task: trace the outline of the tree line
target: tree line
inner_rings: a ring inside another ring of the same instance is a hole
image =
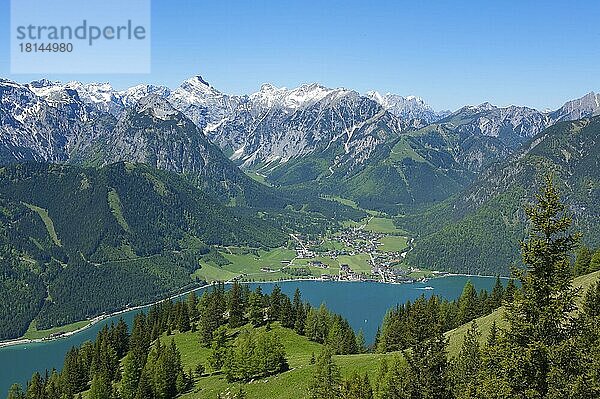
[[[594,251],[588,247],[584,245],[582,245],[577,252],[575,263],[574,262],[573,272],[575,276],[578,276],[598,271],[600,270],[600,247]]]
[[[147,313],[139,313],[134,318],[130,334],[124,320],[101,329],[95,340],[73,348],[66,354],[62,371],[52,370],[42,374],[36,372],[28,382],[25,390],[16,384],[11,387],[8,399],[53,399],[78,398],[81,393],[89,390],[88,397],[95,399],[170,399],[192,387],[194,375],[203,376],[207,369],[212,372],[223,372],[229,381],[245,381],[279,373],[289,369],[284,348],[276,333],[271,330],[271,323],[277,322],[316,342],[330,344],[338,354],[356,353],[364,348],[364,338],[356,337],[347,320],[331,312],[323,305],[316,309],[303,302],[298,289],[291,300],[277,285],[270,294],[264,294],[260,286],[251,292],[248,286],[235,282],[227,292],[223,284],[216,284],[199,298],[193,291],[182,301],[164,301],[152,306]],[[198,364],[194,370],[183,371],[180,354],[173,340],[169,343],[161,342],[161,337],[173,335],[173,331],[198,333],[199,345],[211,348],[208,364]]]
[[[423,294],[413,302],[409,301],[388,311],[376,336],[374,347],[375,351],[382,353],[406,349],[421,341],[433,337],[437,328],[444,332],[449,331],[476,318],[489,314],[504,304],[511,301],[518,289],[511,278],[505,288],[498,276],[495,284],[490,294],[485,289],[477,292],[471,281],[467,281],[460,296],[457,300],[449,301],[438,296],[434,295],[427,299]]]

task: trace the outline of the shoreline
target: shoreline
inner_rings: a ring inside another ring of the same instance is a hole
[[[86,325],[73,331],[65,332],[59,335],[32,339],[22,337],[10,340],[0,341],[0,349],[16,346],[28,344],[49,342],[67,338],[84,331],[104,320],[118,315],[148,307],[189,294],[196,291],[213,286],[217,282],[212,282],[156,301],[141,305],[122,309],[108,314],[103,314],[90,319]],[[268,281],[240,281],[241,284],[272,284],[292,282],[305,281],[345,283],[356,283],[373,282],[383,284],[397,285],[406,284],[413,284],[421,281],[417,281],[410,283],[394,283],[378,281],[333,280],[317,278],[299,278],[295,279],[287,279]],[[443,273],[426,279],[431,279],[447,277],[472,277],[495,278],[498,276],[479,275],[455,273]],[[234,280],[228,280],[223,284],[232,284]],[[501,279],[510,279],[510,277],[504,277],[500,276]]]
[[[0,341],[0,349],[13,346],[17,346],[27,344],[49,342],[67,338],[76,334],[84,331],[98,323],[106,319],[111,318],[126,313],[148,307],[189,294],[195,291],[212,286],[213,283],[209,284],[206,284],[159,300],[149,303],[126,308],[110,313],[100,315],[88,320],[89,322],[84,326],[75,330],[62,333],[56,336],[51,336],[44,338],[39,338],[31,339],[22,337],[10,340]]]

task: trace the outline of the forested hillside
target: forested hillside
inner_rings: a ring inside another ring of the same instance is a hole
[[[527,233],[523,206],[529,202],[544,175],[551,173],[555,178],[560,191],[569,202],[575,225],[584,235],[586,243],[594,247],[599,246],[600,196],[600,117],[560,123],[545,130],[506,162],[494,165],[483,172],[476,182],[463,192],[423,212],[395,219],[398,226],[418,234],[414,250],[408,254],[408,261],[413,265],[457,272],[496,274],[507,274],[511,264],[519,261],[518,252],[519,242]]]
[[[7,166],[0,170],[0,197],[3,205],[0,220],[2,245],[3,271],[0,277],[2,288],[0,338],[17,337],[24,332],[32,319],[37,316],[38,327],[42,328],[68,323],[127,305],[145,302],[194,282],[189,276],[198,266],[198,259],[211,251],[211,245],[236,245],[266,248],[280,246],[288,240],[281,221],[245,208],[225,206],[181,177],[142,165],[119,163],[99,169],[31,163]]]

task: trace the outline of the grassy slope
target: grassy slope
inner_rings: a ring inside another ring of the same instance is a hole
[[[382,247],[380,248],[384,251],[398,252],[402,251],[408,247],[408,241],[406,237],[398,236],[386,236],[381,239]]]
[[[47,209],[42,208],[28,203],[22,202],[25,206],[34,211],[39,215],[47,229],[49,235],[52,239],[55,244],[60,247],[61,246],[61,242],[56,232],[53,221],[50,217],[48,213]]]
[[[339,264],[346,264],[355,272],[371,274],[371,268],[370,259],[369,255],[365,253],[353,255],[339,255],[338,260]]]
[[[497,326],[500,328],[507,325],[503,317],[504,311],[504,307],[501,307],[489,315],[481,317],[476,320],[478,327],[482,334],[481,335],[480,341],[484,342],[489,334],[493,322],[496,321]],[[469,323],[452,330],[445,334],[449,341],[448,349],[449,355],[456,356],[460,350],[463,340],[464,335],[469,327]],[[600,279],[600,271],[581,276],[574,279],[573,286],[580,287],[580,292],[582,296],[591,285]]]
[[[307,388],[312,375],[314,366],[309,363],[312,354],[318,355],[321,349],[321,345],[310,341],[305,337],[295,334],[292,330],[286,329],[274,324],[273,329],[279,336],[285,348],[290,367],[289,371],[276,376],[269,377],[243,385],[249,398],[295,399],[308,398],[308,392]],[[215,399],[220,392],[225,398],[228,391],[235,392],[239,384],[233,383],[228,383],[222,374],[212,374],[196,379],[194,389],[181,397],[188,399]],[[181,353],[182,363],[185,369],[194,368],[197,364],[201,363],[206,365],[210,350],[202,347],[199,343],[199,334],[189,332],[174,335],[175,341]],[[356,355],[336,356],[336,361],[341,368],[343,376],[348,376],[353,370],[361,373],[368,372],[371,378],[374,379],[381,357],[392,357],[392,354],[362,354]],[[172,338],[162,337],[167,341]]]
[[[376,217],[372,217],[369,221],[365,227],[365,229],[373,232],[386,233],[398,233],[402,231],[397,228],[394,224],[392,219],[386,218]]]
[[[78,330],[90,324],[89,320],[80,321],[63,326],[44,330],[38,330],[36,324],[35,319],[30,325],[27,331],[22,338],[31,339],[41,339],[49,337],[53,334],[62,333],[66,333]]]

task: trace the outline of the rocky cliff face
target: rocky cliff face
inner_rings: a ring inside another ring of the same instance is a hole
[[[365,94],[378,103],[387,110],[398,117],[409,122],[411,126],[416,128],[423,127],[429,124],[437,121],[449,115],[450,111],[443,111],[437,112],[420,97],[412,96],[405,97],[391,93],[381,94],[376,91],[370,91]]]
[[[270,85],[264,85],[259,92],[252,94],[244,105],[237,110],[235,114],[208,132],[209,138],[231,154],[231,158],[244,168],[260,168],[266,171],[289,161],[329,150],[337,156],[333,159],[328,159],[330,167],[334,168],[340,163],[356,164],[365,162],[376,147],[391,137],[400,133],[406,127],[402,122],[373,101],[353,91],[342,89],[328,89],[315,83],[290,90],[276,88]]]

